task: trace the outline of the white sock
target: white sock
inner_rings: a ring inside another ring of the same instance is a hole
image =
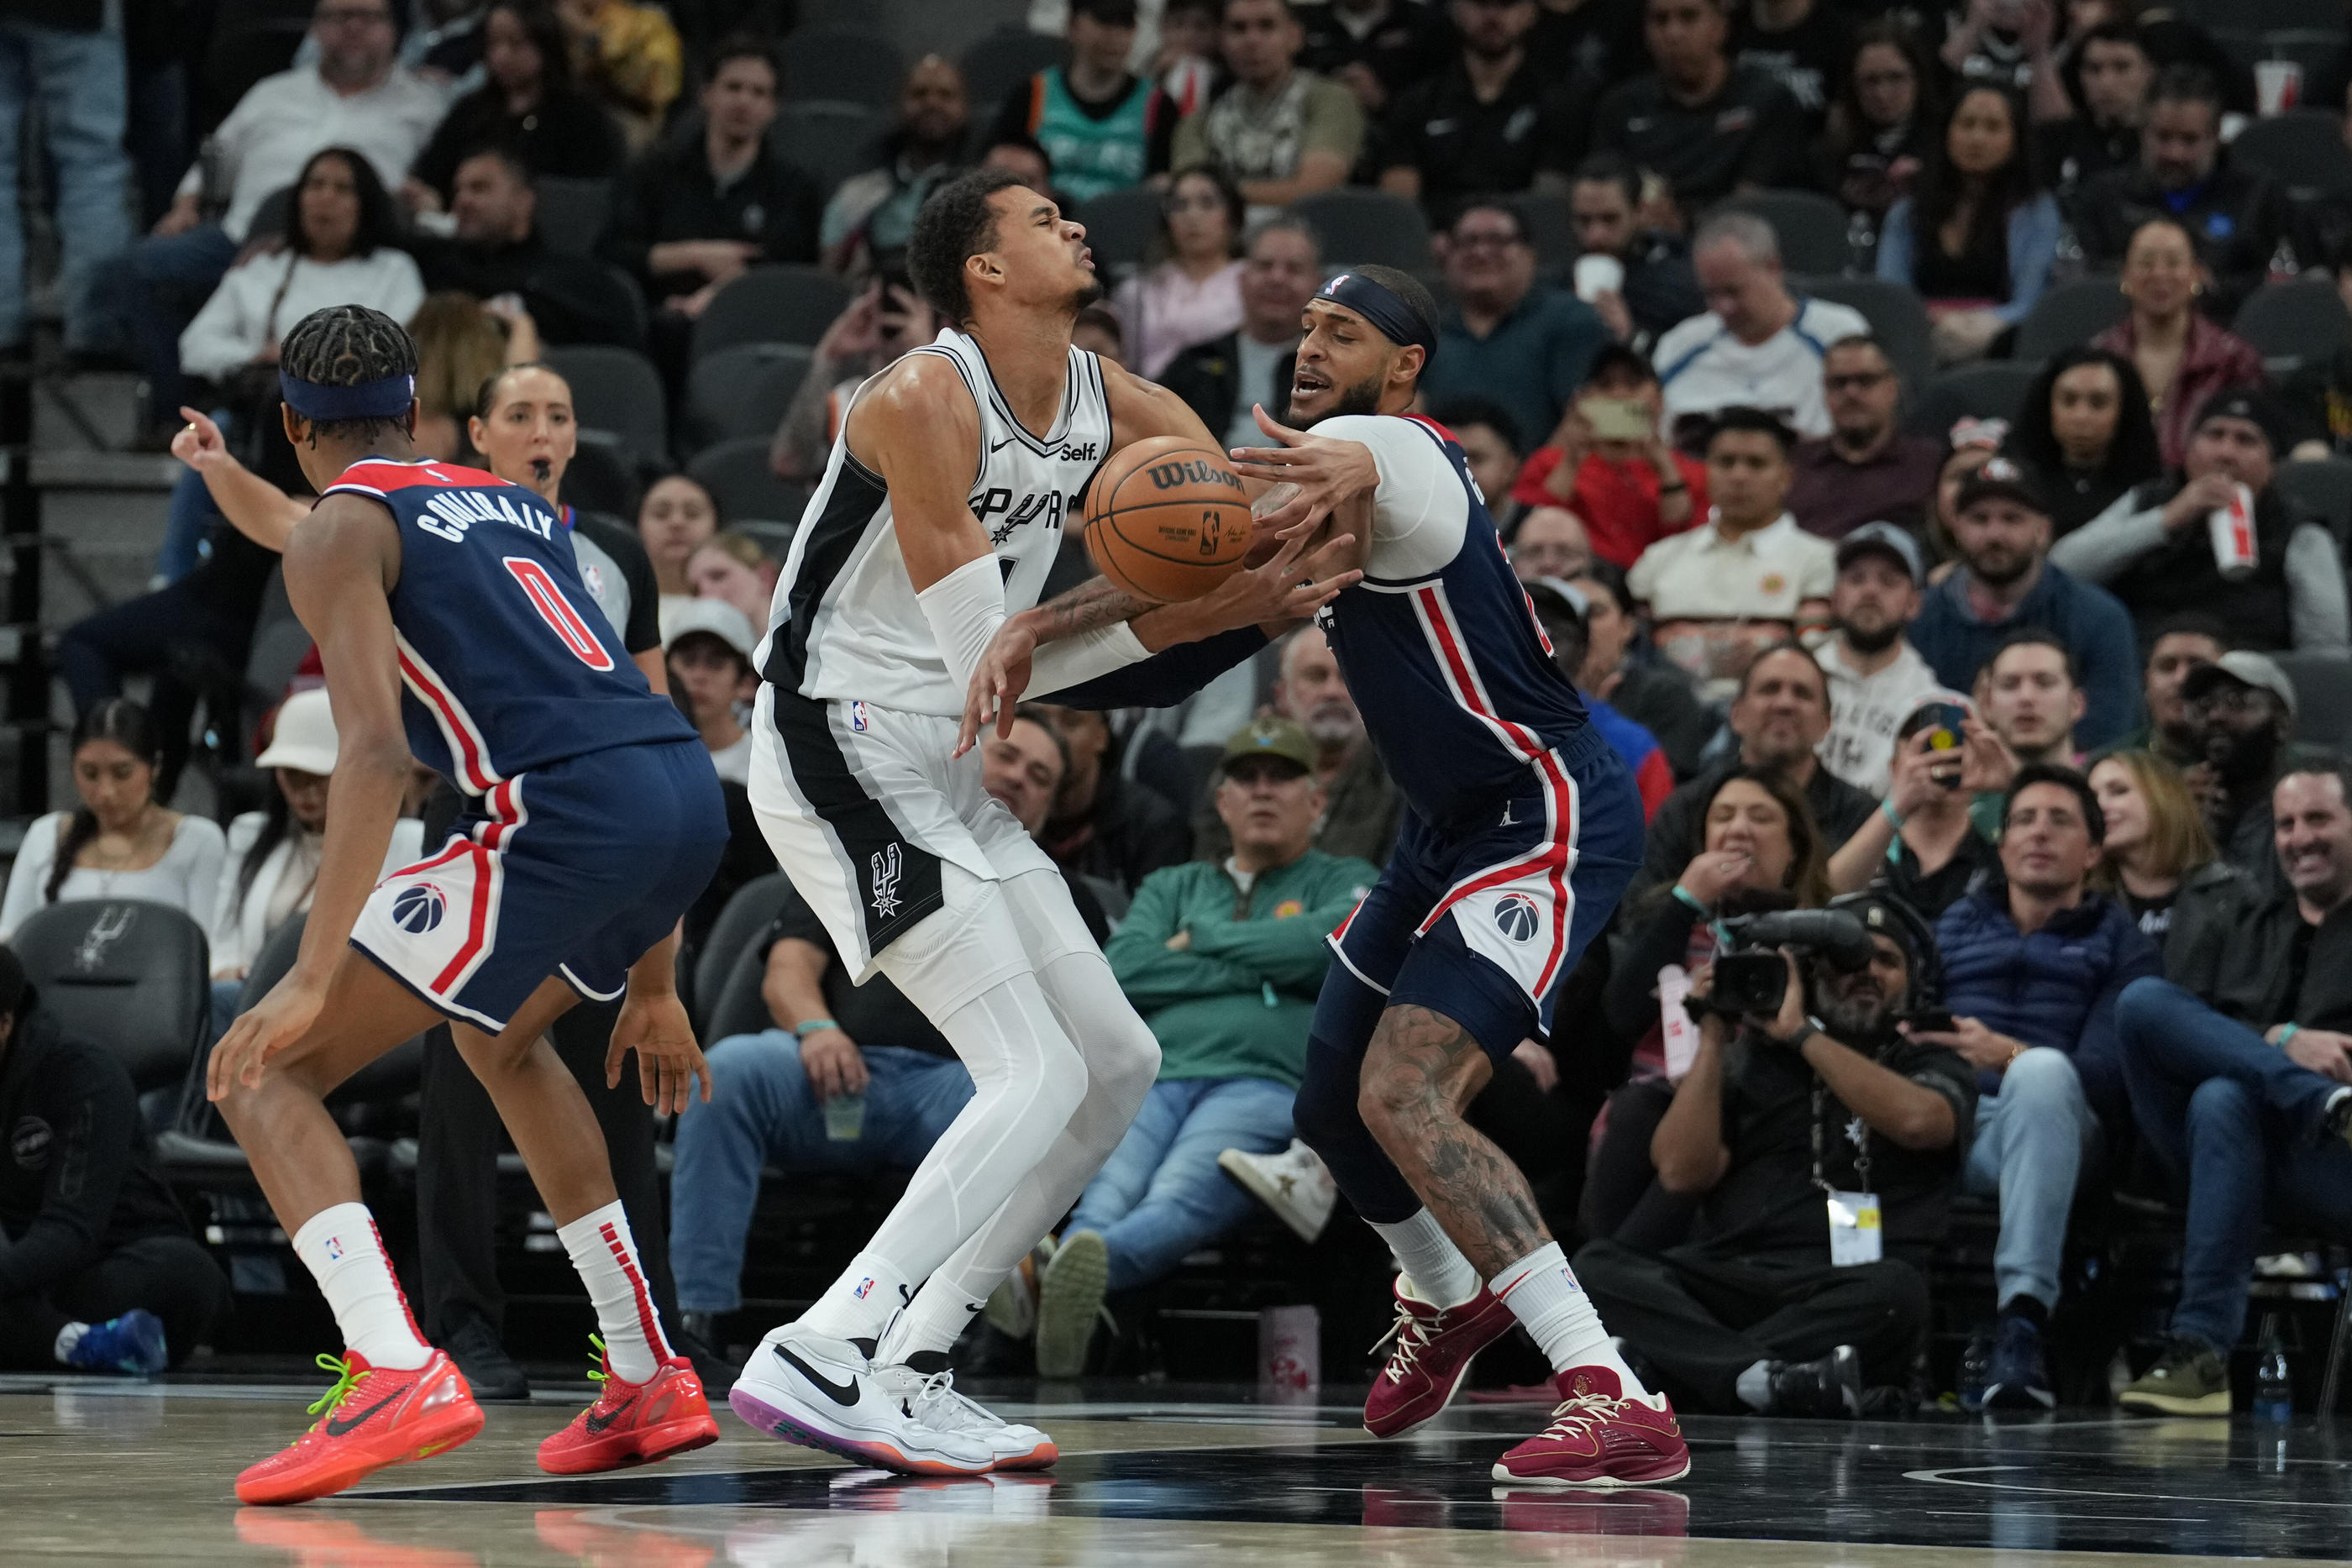
[[[946,1354],[985,1307],[985,1299],[973,1297],[936,1275],[917,1292],[913,1301],[888,1327],[873,1359],[877,1365],[905,1364],[922,1353]]]
[[[1403,1273],[1411,1292],[1421,1300],[1447,1310],[1466,1303],[1476,1295],[1481,1285],[1475,1270],[1425,1207],[1403,1221],[1371,1225],[1391,1248]]]
[[[1567,1264],[1560,1246],[1553,1241],[1507,1267],[1488,1283],[1490,1291],[1512,1311],[1558,1373],[1578,1366],[1601,1366],[1616,1373],[1625,1396],[1647,1398],[1648,1392],[1617,1351],[1594,1306]]]
[[[1757,1413],[1767,1413],[1771,1406],[1770,1362],[1760,1359],[1738,1374],[1736,1383],[1736,1392],[1740,1401]]]
[[[559,1234],[596,1311],[609,1371],[625,1382],[640,1385],[652,1377],[659,1363],[670,1356],[643,1273],[622,1203],[617,1200],[557,1228]]]
[[[912,1284],[898,1266],[876,1251],[862,1251],[854,1258],[847,1270],[796,1321],[816,1334],[841,1340],[878,1342],[893,1317],[910,1303],[914,1294]]]
[[[62,1325],[56,1337],[53,1348],[54,1358],[59,1364],[70,1364],[71,1354],[90,1325],[85,1322],[76,1322]]]
[[[331,1206],[313,1216],[297,1233],[292,1243],[330,1304],[348,1348],[361,1355],[372,1366],[395,1371],[422,1368],[434,1354],[420,1334],[384,1250],[371,1212],[363,1203],[351,1202]]]

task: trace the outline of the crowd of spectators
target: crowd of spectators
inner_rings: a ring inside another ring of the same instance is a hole
[[[698,728],[727,789],[738,841],[687,934],[707,937],[731,894],[772,869],[742,798],[755,663],[791,517],[732,516],[713,485],[636,451],[614,487],[544,346],[640,349],[680,408],[698,325],[736,280],[776,262],[830,269],[849,292],[772,432],[772,474],[803,486],[821,476],[858,384],[940,327],[902,267],[912,217],[942,176],[974,161],[1013,168],[1072,207],[1142,192],[1152,239],[1079,321],[1079,341],[1168,386],[1234,445],[1284,410],[1303,305],[1359,240],[1309,200],[1351,184],[1421,208],[1442,316],[1424,411],[1456,435],[1561,669],[1638,781],[1650,827],[1643,868],[1611,925],[1491,1087],[1485,1120],[1532,1173],[1628,1349],[1694,1408],[1850,1416],[1912,1384],[1932,1312],[1925,1274],[1962,1199],[1998,1216],[1990,1295],[1962,1309],[1990,1324],[1989,1403],[2047,1408],[2067,1379],[2050,1358],[2088,1195],[2126,1190],[2186,1209],[2181,1295],[2124,1406],[2176,1414],[2223,1409],[2264,1224],[2351,1243],[2352,1001],[2327,952],[2352,904],[2352,766],[2297,738],[2352,736],[2345,528],[2296,478],[2352,437],[2352,348],[2283,373],[2229,324],[2248,299],[2311,268],[2352,296],[2345,236],[2226,143],[2252,102],[2194,26],[2110,5],[1971,6],[1927,34],[1823,0],[1186,1],[1141,17],[1134,0],[1072,0],[1064,59],[982,103],[948,59],[916,61],[864,166],[821,176],[781,123],[793,40],[709,37],[627,0],[496,0],[407,33],[390,0],[320,0],[301,54],[246,89],[147,199],[152,232],[132,237],[133,182],[159,162],[121,99],[122,52],[97,6],[0,24],[0,51],[32,62],[55,178],[66,348],[134,364],[185,468],[153,592],[82,621],[59,640],[78,807],[31,822],[0,903],[0,940],[57,902],[131,895],[181,907],[211,935],[216,1021],[310,893],[336,740],[313,670],[254,735],[232,710],[274,556],[308,506],[274,432],[277,339],[310,308],[358,301],[409,320],[425,351],[423,440],[562,506],[600,606]],[[1310,626],[1167,711],[1028,706],[982,757],[987,788],[1058,864],[1163,1054],[1146,1110],[1070,1218],[989,1309],[1049,1375],[1083,1370],[1098,1318],[1266,1207],[1311,1241],[1334,1197],[1288,1123],[1328,930],[1391,855],[1402,812],[1329,645]],[[719,1094],[679,1119],[668,1208],[677,1305],[696,1346],[742,1304],[748,1237],[773,1183],[916,1165],[972,1091],[945,1042],[885,981],[850,987],[820,924],[790,894],[743,954],[757,1008],[709,1048]],[[96,1290],[89,1248],[35,1281],[0,1276],[0,1358],[37,1325],[58,1361],[128,1367],[185,1353],[215,1292],[164,1292],[137,1263],[174,1225],[130,1176],[107,1239],[131,1259]],[[1855,916],[1871,949],[1859,969],[1803,951],[1775,1011],[1715,1009],[1713,971],[1741,916],[1829,904]],[[1843,213],[1844,286],[1794,275],[1789,232],[1739,198],[1794,189]],[[2037,363],[2019,344],[2063,285],[2112,274],[2114,308]],[[1934,368],[2016,362],[2014,404],[1927,421]],[[591,246],[550,243],[547,182],[603,182],[610,210]],[[12,212],[0,239],[0,350],[22,346],[23,243]],[[184,772],[215,771],[226,824],[173,809]],[[0,1050],[65,1051],[0,1007]],[[1915,342],[1874,301],[1916,301]]]

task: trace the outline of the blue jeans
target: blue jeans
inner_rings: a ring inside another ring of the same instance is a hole
[[[232,528],[218,508],[199,473],[187,468],[176,479],[168,510],[166,532],[155,564],[155,574],[170,584],[188,576],[210,554],[209,538],[215,529]],[[236,427],[226,410],[215,410],[213,416],[227,439],[235,440]]]
[[[2316,1137],[2324,1106],[2340,1086],[2323,1075],[2302,1068],[2252,1030],[2219,1014],[2185,988],[2145,977],[2127,986],[2118,999],[2116,1020],[2126,1082],[2138,1125],[2177,1187],[2185,1189],[2188,1207],[2181,1293],[2171,1322],[2174,1333],[2199,1338],[2226,1355],[2242,1334],[2247,1305],[2246,1287],[2267,1197],[2304,1224],[2352,1240],[2352,1145]]]
[[[1293,1135],[1293,1089],[1268,1079],[1236,1077],[1158,1081],[1124,1137],[1082,1195],[1066,1232],[1091,1230],[1102,1235],[1108,1249],[1108,1288],[1117,1291],[1147,1284],[1171,1271],[1187,1255],[1246,1218],[1256,1201],[1217,1166],[1218,1156],[1227,1147],[1268,1154],[1286,1148]]]
[[[241,247],[215,223],[202,223],[177,235],[142,237],[102,270],[93,288],[93,305],[105,319],[110,344],[131,354],[149,380],[148,417],[169,423],[186,397],[179,358],[178,339],[225,277]]]
[[[765,1164],[788,1173],[855,1172],[919,1164],[975,1092],[961,1063],[926,1052],[882,1045],[860,1048],[869,1074],[862,1130],[855,1141],[827,1138],[823,1107],[801,1064],[798,1040],[781,1029],[721,1040],[707,1052],[714,1086],[710,1102],[692,1102],[677,1124],[672,1184],[671,1260],[681,1311],[721,1313],[738,1308],[743,1253]]]
[[[99,267],[131,245],[131,163],[123,150],[127,97],[123,42],[117,33],[69,31],[0,15],[0,348],[18,344],[24,333],[24,243],[16,196],[24,155],[19,142],[26,109],[37,95],[42,108],[46,149],[57,172],[57,211],[66,299],[66,343],[71,349],[93,348],[102,339],[92,314],[91,292]]]
[[[2000,1216],[1995,1259],[1998,1304],[2029,1294],[2047,1308],[2056,1305],[2067,1223],[2086,1146],[2099,1129],[2071,1058],[2053,1048],[2032,1048],[2023,1052],[2009,1066],[1996,1095],[1980,1100],[1963,1182],[1972,1195],[1999,1197]]]

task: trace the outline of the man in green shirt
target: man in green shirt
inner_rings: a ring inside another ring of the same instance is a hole
[[[1039,1278],[1035,1346],[1042,1376],[1076,1376],[1082,1369],[1104,1292],[1150,1283],[1247,1216],[1254,1199],[1218,1168],[1219,1155],[1231,1148],[1271,1154],[1292,1140],[1291,1105],[1303,1072],[1309,1025],[1330,955],[1325,938],[1378,877],[1371,864],[1312,849],[1313,831],[1326,801],[1314,772],[1315,742],[1289,719],[1259,717],[1227,742],[1215,803],[1234,846],[1222,864],[1200,860],[1150,873],[1106,951],[1118,982],[1155,1034],[1163,1053],[1159,1077],[1129,1132],[1081,1198],[1059,1246]]]

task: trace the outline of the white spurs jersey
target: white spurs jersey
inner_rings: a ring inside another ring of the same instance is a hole
[[[891,501],[883,481],[847,452],[846,420],[792,545],[772,601],[769,633],[756,658],[765,680],[812,700],[862,699],[886,708],[950,716],[961,715],[966,692],[950,677],[915,594],[893,526]],[[1003,578],[1008,615],[1035,605],[1086,486],[1110,449],[1111,423],[1103,375],[1095,355],[1071,348],[1064,401],[1050,432],[1034,436],[1015,419],[994,384],[980,346],[965,333],[949,328],[931,344],[909,351],[946,359],[961,374],[978,407],[982,451],[969,498],[972,513],[988,533]]]

